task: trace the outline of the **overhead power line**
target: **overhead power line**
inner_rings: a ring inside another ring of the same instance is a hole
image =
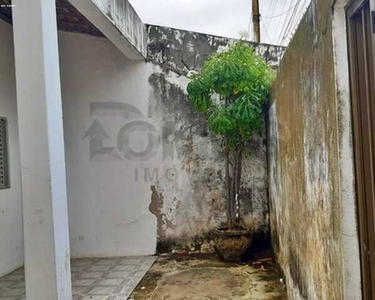
[[[284,44],[288,44],[294,33],[301,19],[304,14],[304,8],[305,10],[307,5],[309,1],[310,0],[304,0],[297,13],[295,14],[294,19],[290,25],[289,28],[285,34],[283,38]]]
[[[290,0],[287,7],[289,7],[287,11],[288,11],[285,17],[281,18],[279,18],[278,23],[279,24],[281,21],[281,27],[278,24],[277,28],[279,29],[280,28],[276,42],[277,44],[281,45],[281,41],[286,27],[287,25],[292,12],[292,7],[294,10],[295,4],[296,4],[298,0]]]
[[[272,19],[280,17],[288,13],[297,7],[303,0],[299,0],[295,5],[291,7],[286,11],[283,12],[283,13],[273,16],[262,16],[262,18],[268,19]]]
[[[266,35],[268,38],[270,42],[271,43],[272,43],[272,39],[271,39],[265,26],[263,21],[261,19],[261,24],[266,34]]]
[[[290,23],[286,29],[282,38],[281,43],[283,45],[287,45],[293,36],[297,27],[303,16],[305,11],[307,8],[310,1],[311,0],[303,0],[301,6],[297,9],[293,11],[293,15],[290,20]]]
[[[270,16],[271,14],[271,17],[274,13],[275,7],[276,9],[276,4],[277,0],[271,0],[271,2],[268,8],[266,15]],[[271,23],[267,23],[269,24],[266,24],[266,29],[268,30]]]
[[[282,34],[280,42],[281,46],[285,40],[289,35],[289,30],[292,29],[292,24],[294,23],[294,19],[296,18],[299,6],[299,5],[301,2],[300,0],[294,7],[294,8],[292,12],[291,16],[290,16],[284,31]]]
[[[278,0],[268,0],[268,7],[263,7],[263,11],[267,11],[267,16],[261,16],[260,23],[261,28],[264,32],[271,44],[285,45],[286,46],[289,42],[295,31],[303,15],[306,8],[311,1],[312,0],[285,0],[280,3]],[[252,27],[251,16],[249,19],[248,29],[251,36],[252,33]],[[282,13],[274,15],[277,11]],[[252,3],[252,0],[248,1]],[[271,27],[273,29],[270,31]]]

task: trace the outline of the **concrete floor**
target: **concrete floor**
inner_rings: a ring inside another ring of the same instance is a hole
[[[284,289],[280,282],[280,277],[272,264],[254,266],[250,264],[231,264],[219,261],[215,256],[191,256],[169,255],[158,258],[156,262],[154,257],[140,257],[97,259],[80,259],[72,261],[73,299],[78,300],[213,300],[282,300],[287,299]],[[25,300],[25,293],[24,272],[22,268],[0,279],[0,300]]]
[[[72,261],[72,274],[73,296],[73,300],[126,300],[156,259],[155,257],[126,257],[128,258],[88,259],[78,259]],[[25,300],[25,287],[24,270],[21,268],[4,277],[0,278],[0,300]]]
[[[197,257],[168,256],[159,258],[139,284],[132,294],[128,299],[135,300],[227,300],[280,300],[287,299],[285,291],[283,286],[280,282],[280,277],[272,263],[268,263],[264,265],[240,264],[231,264],[219,261],[214,257]]]

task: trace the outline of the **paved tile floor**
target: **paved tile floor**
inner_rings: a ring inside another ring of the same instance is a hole
[[[137,285],[155,261],[156,257],[124,257],[126,258],[88,259],[76,259],[72,261],[72,274],[73,300],[126,300]],[[24,269],[21,268],[4,277],[0,278],[0,300],[25,300],[25,294]]]

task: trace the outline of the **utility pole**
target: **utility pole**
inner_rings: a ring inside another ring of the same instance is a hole
[[[254,38],[254,42],[259,43],[260,43],[261,36],[260,35],[260,17],[259,4],[259,0],[252,0],[252,8],[253,22]]]

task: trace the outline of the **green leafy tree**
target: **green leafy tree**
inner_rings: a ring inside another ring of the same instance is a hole
[[[222,137],[222,145],[226,158],[226,181],[228,196],[227,206],[228,224],[231,229],[240,228],[240,221],[239,198],[241,181],[242,161],[243,156],[249,154],[251,150],[246,147],[246,143],[252,135],[264,127],[263,107],[269,96],[270,89],[274,76],[273,72],[267,64],[256,54],[251,46],[241,40],[213,54],[205,63],[201,72],[192,75],[187,89],[193,108],[205,115],[209,129]]]

